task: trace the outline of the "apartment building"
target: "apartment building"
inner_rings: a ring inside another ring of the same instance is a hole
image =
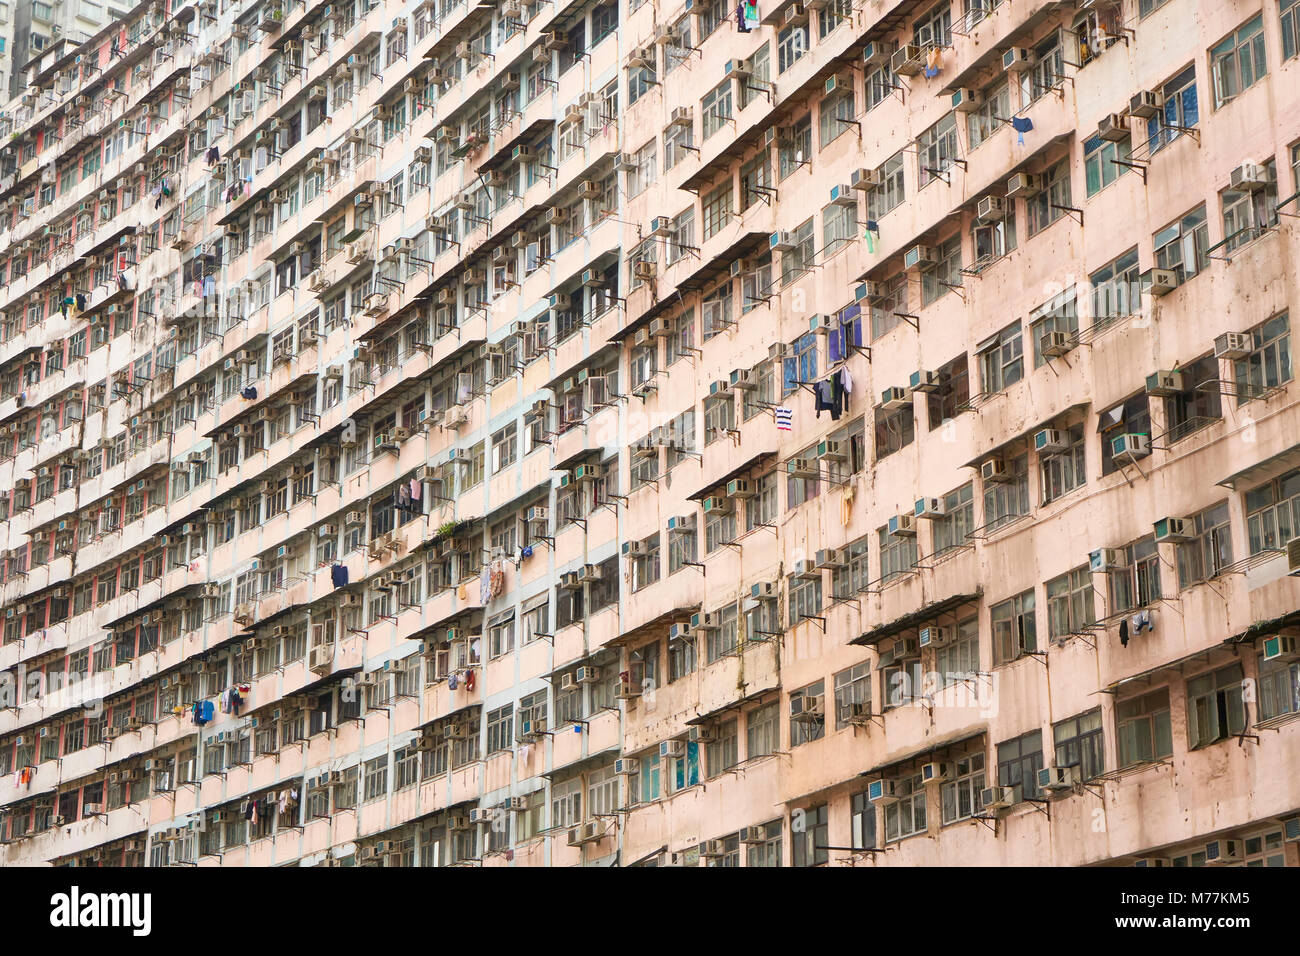
[[[1290,340],[1300,209],[1300,4],[1294,0],[1004,0],[428,2],[153,2],[80,44],[34,59],[0,129],[0,601],[0,862],[7,865],[510,866],[1300,865],[1300,419]]]
[[[61,46],[74,47],[89,39],[96,31],[112,21],[126,17],[136,4],[134,0],[26,0],[1,0],[0,5],[0,98],[6,100],[19,96],[23,91],[24,69],[31,59]]]

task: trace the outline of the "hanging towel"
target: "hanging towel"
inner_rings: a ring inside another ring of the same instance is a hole
[[[776,423],[778,430],[785,431],[791,431],[793,411],[787,407],[778,407],[775,411]]]
[[[853,381],[849,369],[846,367],[839,371],[841,385],[845,394],[851,394],[853,390]],[[843,402],[847,405],[848,400],[846,397]]]
[[[923,72],[926,78],[932,78],[938,75],[942,67],[942,53],[940,47],[932,47],[927,54],[926,66]]]

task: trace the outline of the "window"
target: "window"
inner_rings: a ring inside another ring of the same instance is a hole
[[[1049,637],[1055,640],[1082,633],[1085,627],[1095,622],[1095,601],[1089,568],[1084,566],[1046,582],[1046,595],[1048,606]]]
[[[891,535],[886,526],[881,528],[877,532],[881,558],[880,582],[882,584],[908,573],[913,569],[918,559],[917,542],[914,535]]]
[[[904,201],[905,197],[904,164],[904,155],[901,151],[882,164],[879,170],[879,185],[871,189],[868,194],[868,219],[878,221]]]
[[[706,140],[723,128],[732,117],[732,81],[728,78],[704,96],[701,102],[702,128],[702,139]]]
[[[368,802],[383,797],[388,791],[388,755],[383,755],[365,762],[363,784],[363,801]]]
[[[1048,455],[1040,453],[1039,458],[1043,504],[1049,503],[1082,486],[1086,481],[1086,450],[1084,428],[1082,424],[1063,429],[1068,446],[1062,451]]]
[[[1166,444],[1174,442],[1222,418],[1222,397],[1218,381],[1218,360],[1211,356],[1182,366],[1182,390],[1164,399]]]
[[[915,436],[914,406],[909,406],[899,409],[887,409],[882,406],[875,409],[875,452],[877,461],[911,444]]]
[[[884,815],[886,844],[927,832],[927,809],[928,793],[920,773],[900,778],[894,782],[894,800],[886,805]]]
[[[627,177],[627,189],[628,199],[637,196],[656,181],[657,165],[657,142],[653,139],[633,155],[634,167]]]
[[[969,149],[974,150],[998,131],[1012,114],[1010,100],[1009,85],[1004,81],[999,81],[986,88],[982,93],[979,106],[966,116]]]
[[[944,825],[971,818],[982,811],[981,795],[985,785],[985,754],[975,753],[958,759],[952,763],[953,778],[943,784],[941,789],[942,821]]]
[[[1235,360],[1233,370],[1239,404],[1243,404],[1271,389],[1276,388],[1292,380],[1293,374],[1289,334],[1289,318],[1286,312],[1272,318],[1249,332],[1252,352],[1243,358]]]
[[[1092,313],[1094,326],[1101,326],[1117,319],[1131,314],[1141,301],[1141,290],[1138,250],[1134,248],[1091,274],[1089,280],[1092,291]]]
[[[849,720],[853,715],[854,710],[859,708],[869,714],[871,710],[872,689],[870,663],[865,661],[835,675],[833,679],[836,726],[837,731],[849,725]]]
[[[1240,664],[1234,664],[1189,680],[1187,686],[1188,747],[1193,750],[1245,732],[1246,718],[1243,694],[1242,668]]]
[[[1152,155],[1197,125],[1199,120],[1199,104],[1196,83],[1195,65],[1190,65],[1163,86],[1161,91],[1164,101],[1163,111],[1147,120],[1147,132],[1149,151]]]
[[[969,375],[969,363],[966,355],[964,353],[936,370],[938,385],[926,398],[929,416],[929,428],[933,430],[939,427],[944,421],[954,418],[968,409],[970,398]]]
[[[746,759],[751,760],[777,753],[779,746],[778,703],[774,701],[749,712],[746,719]]]
[[[823,208],[823,259],[832,256],[850,241],[856,238],[858,229],[856,204],[851,206],[832,204]]]
[[[822,99],[819,108],[819,124],[820,146],[824,148],[841,134],[850,129],[850,125],[854,120],[856,112],[854,93],[851,87],[838,91]]]
[[[922,306],[929,305],[953,289],[962,285],[961,237],[957,235],[937,246],[935,250],[937,261],[935,265],[921,273],[922,299]]]
[[[1210,50],[1210,59],[1214,83],[1215,107],[1219,108],[1252,86],[1267,74],[1262,13],[1241,27]]]
[[[1059,722],[1052,727],[1055,748],[1054,767],[1076,767],[1080,781],[1092,780],[1104,771],[1104,746],[1100,707],[1084,714]]]
[[[790,576],[788,586],[789,626],[793,627],[807,618],[820,616],[822,611],[822,575],[818,572],[813,578],[805,578]]]
[[[921,188],[938,179],[946,179],[946,173],[958,156],[959,150],[955,113],[950,113],[937,123],[922,133],[917,140],[918,156],[918,183]]]
[[[705,240],[709,239],[729,223],[733,213],[733,188],[729,179],[705,195],[702,201],[701,213],[703,221],[703,235]]]
[[[1253,555],[1267,549],[1282,549],[1290,538],[1300,536],[1300,470],[1295,470],[1247,492],[1245,498],[1249,551]]]
[[[787,136],[778,143],[778,178],[783,179],[809,163],[812,147],[812,135],[811,116],[805,115],[790,126]]]
[[[782,29],[778,32],[778,74],[783,73],[806,54],[809,48],[807,23],[797,23]]]
[[[1122,548],[1122,567],[1109,571],[1110,611],[1115,614],[1148,606],[1161,597],[1160,578],[1160,562],[1153,536],[1149,537]]]
[[[1156,233],[1153,238],[1156,268],[1174,271],[1178,285],[1200,273],[1207,265],[1208,229],[1205,205],[1202,205],[1176,222]],[[1135,296],[1129,300],[1129,306],[1136,305],[1138,300]]]
[[[489,713],[487,721],[487,754],[511,749],[512,744],[513,704],[508,704]]]
[[[794,229],[792,233],[793,248],[781,253],[782,283],[787,284],[798,279],[808,272],[814,266],[816,250],[814,243],[814,220],[810,218]]]
[[[1280,0],[1279,7],[1281,25],[1283,52],[1283,59],[1290,59],[1300,54],[1300,0]]]
[[[1114,160],[1128,160],[1131,152],[1131,137],[1117,142],[1103,139],[1098,135],[1094,135],[1083,143],[1086,185],[1086,195],[1091,197],[1114,182],[1130,168]]]
[[[935,556],[966,545],[971,531],[975,529],[973,497],[973,485],[969,483],[943,497],[944,515],[939,519],[932,522],[933,534],[933,551]]]
[[[1300,712],[1300,662],[1286,659],[1267,661],[1261,652],[1257,660],[1259,678],[1258,719],[1264,721],[1286,714]]]
[[[1016,322],[1004,329],[996,335],[981,342],[977,348],[980,364],[983,393],[989,395],[1001,392],[1022,379],[1024,370],[1023,355],[1023,340],[1020,322]]]
[[[1180,542],[1177,547],[1177,563],[1180,589],[1216,576],[1232,563],[1232,549],[1228,505],[1226,501],[1190,518],[1193,527],[1188,532],[1194,536],[1190,541]]]
[[[1167,687],[1134,698],[1116,702],[1115,710],[1119,765],[1123,768],[1167,758],[1173,754],[1169,694]]]
[[[738,736],[737,732],[738,722],[735,718],[723,722],[716,728],[713,740],[707,744],[707,777],[712,778],[733,767],[738,763]]]
[[[1044,173],[1042,190],[1026,200],[1028,215],[1028,233],[1031,237],[1054,223],[1067,213],[1072,204],[1068,160],[1062,160]]]
[[[1221,195],[1224,226],[1224,246],[1229,252],[1257,238],[1267,230],[1276,227],[1278,220],[1278,199],[1276,179],[1276,163],[1271,159],[1263,166],[1266,184],[1262,188],[1253,190],[1224,190]]]
[[[1098,431],[1102,444],[1102,476],[1109,475],[1120,469],[1120,465],[1113,457],[1113,439],[1125,434],[1151,435],[1150,408],[1146,394],[1139,394],[1099,415]]]
[[[1038,772],[1043,766],[1041,731],[1035,730],[1020,737],[999,744],[997,748],[998,772],[998,784],[1005,787],[1021,786],[1020,800],[1039,797],[1037,782]]]
[[[1025,654],[1037,651],[1037,637],[1035,611],[1035,595],[1032,589],[993,606],[991,612],[994,658],[995,665],[1011,662]]]
[[[792,865],[796,867],[809,867],[824,864],[829,860],[828,815],[828,804],[822,804],[816,807],[794,811],[791,816]]]

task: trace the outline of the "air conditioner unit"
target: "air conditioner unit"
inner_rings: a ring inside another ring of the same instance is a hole
[[[1011,48],[1003,53],[1002,65],[1005,71],[1016,73],[1024,72],[1032,68],[1037,60],[1032,51],[1024,48]]]
[[[814,564],[818,570],[842,568],[846,566],[846,555],[838,549],[829,548],[816,550]]]
[[[1143,119],[1148,119],[1158,116],[1163,112],[1164,98],[1161,93],[1153,91],[1141,91],[1132,95],[1129,106],[1129,112],[1132,116]]]
[[[1155,543],[1170,542],[1179,543],[1193,540],[1195,523],[1192,519],[1179,517],[1166,517],[1153,522]]]
[[[1112,549],[1105,548],[1092,551],[1089,555],[1089,569],[1092,574],[1124,569],[1128,566],[1125,553],[1122,549]]]
[[[892,536],[915,536],[916,532],[914,522],[914,515],[907,513],[903,513],[889,517],[887,524],[887,533]]]
[[[935,762],[927,762],[921,766],[921,775],[923,783],[940,783],[946,781],[950,775],[948,762],[937,761]]]
[[[1177,273],[1173,270],[1153,268],[1147,271],[1142,277],[1149,292],[1154,296],[1159,297],[1175,290],[1178,286]]]
[[[890,69],[896,76],[917,76],[925,66],[925,55],[919,46],[907,44],[897,48],[890,57]]]
[[[805,694],[801,694],[790,698],[790,716],[793,721],[805,723],[815,723],[822,719],[824,713],[822,697]]]
[[[1280,634],[1265,638],[1262,647],[1262,653],[1264,661],[1293,661],[1300,658],[1300,641],[1295,636],[1287,634]]]
[[[1073,789],[1077,778],[1075,767],[1065,767],[1045,766],[1038,771],[1038,789],[1048,792],[1057,792]]]
[[[1072,348],[1071,338],[1064,330],[1052,330],[1042,334],[1039,339],[1039,346],[1041,354],[1048,357],[1057,357],[1067,354]]]
[[[744,59],[733,59],[726,61],[724,67],[724,79],[748,79],[752,74],[752,68],[748,60]]]
[[[660,758],[673,758],[685,756],[686,749],[685,742],[679,739],[674,739],[661,742],[659,748],[659,754]]]
[[[980,199],[977,204],[976,215],[980,220],[1002,220],[1005,215],[1005,204],[1001,197],[990,195]]]
[[[1230,187],[1235,190],[1244,191],[1259,191],[1274,183],[1275,178],[1270,168],[1265,166],[1253,163],[1244,163],[1233,170],[1230,179]]]
[[[1022,196],[1028,197],[1041,192],[1043,187],[1040,176],[1026,173],[1017,173],[1007,180],[1007,198]]]
[[[734,509],[731,501],[728,497],[722,496],[710,496],[703,499],[702,505],[704,514],[709,515],[722,515],[731,514]]]
[[[1240,843],[1236,840],[1226,839],[1221,839],[1208,842],[1205,846],[1205,859],[1207,865],[1227,865],[1241,862],[1242,856]]]
[[[1227,332],[1216,337],[1214,347],[1216,358],[1234,360],[1246,357],[1253,349],[1253,341],[1250,333],[1243,333]]]
[[[746,479],[730,479],[726,486],[727,497],[745,499],[754,497],[755,492],[750,482]]]
[[[1100,122],[1097,135],[1102,140],[1112,142],[1118,142],[1128,139],[1131,134],[1128,116],[1122,112],[1106,115]]]
[[[797,246],[793,234],[787,231],[779,231],[771,234],[769,238],[769,246],[770,250],[780,252],[792,251]]]
[[[1126,433],[1111,438],[1111,456],[1115,461],[1131,462],[1150,455],[1149,437],[1143,434],[1131,433]]]
[[[981,792],[981,804],[984,809],[989,810],[1007,809],[1019,802],[1019,786],[997,786],[984,788]]]
[[[926,270],[937,264],[938,258],[934,248],[926,245],[916,245],[907,250],[904,256],[904,268]]]
[[[820,477],[820,468],[816,459],[809,457],[798,457],[787,460],[787,476],[795,478],[813,479]]]
[[[923,497],[916,501],[914,507],[914,517],[918,519],[937,519],[947,517],[943,499],[936,497]]]
[[[978,91],[966,88],[958,88],[952,94],[951,104],[953,109],[959,112],[968,113],[978,110],[982,104],[982,99]]]
[[[931,625],[918,629],[918,646],[922,648],[927,647],[939,647],[945,645],[949,640],[949,631],[941,626]]]
[[[892,410],[904,408],[911,404],[911,398],[906,389],[900,386],[893,386],[883,390],[880,405],[884,409]]]
[[[867,789],[868,800],[874,804],[888,804],[896,801],[894,781],[882,778],[869,781]]]
[[[855,190],[866,191],[874,188],[880,185],[880,176],[878,169],[859,168],[852,171],[850,179],[850,187]]]
[[[1159,370],[1148,375],[1146,381],[1146,391],[1148,395],[1161,397],[1176,395],[1184,391],[1184,377],[1182,372],[1177,370]]]
[[[617,775],[632,775],[639,772],[639,761],[635,758],[616,758],[614,765],[614,770]]]
[[[863,62],[870,67],[879,67],[889,63],[896,48],[894,43],[876,40],[867,42],[864,47],[863,54]]]
[[[1035,451],[1041,456],[1055,454],[1066,451],[1069,447],[1069,437],[1067,432],[1062,429],[1041,429],[1035,433],[1033,441]]]

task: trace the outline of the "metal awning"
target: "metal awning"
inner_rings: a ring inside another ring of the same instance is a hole
[[[565,765],[553,768],[547,771],[543,771],[540,775],[550,780],[571,775],[575,773],[587,770],[599,764],[607,762],[621,755],[621,745],[610,747],[578,759]]]
[[[778,453],[774,450],[764,450],[752,455],[742,463],[725,474],[715,479],[711,479],[697,491],[687,496],[687,500],[700,500],[707,496],[709,491],[724,485],[731,480],[744,474],[760,466],[770,459],[775,459]]]
[[[887,762],[876,765],[866,770],[859,772],[858,776],[885,776],[909,763],[924,757],[932,756],[939,751],[977,740],[988,734],[988,727],[983,726],[975,728],[966,728],[928,741],[896,757],[890,758]]]
[[[1018,443],[1030,440],[1033,434],[1046,427],[1050,427],[1051,423],[1089,407],[1090,402],[1076,402],[1046,418],[1036,424],[993,447],[981,452],[974,458],[962,465],[967,468],[978,469],[983,461],[991,457],[1006,453],[1010,448]]]
[[[957,595],[925,605],[919,609],[869,631],[849,641],[849,644],[863,646],[875,646],[883,641],[928,623],[945,614],[952,613],[964,605],[978,602],[983,597],[982,589],[971,593]]]
[[[1244,486],[1251,486],[1279,476],[1284,473],[1300,466],[1300,443],[1281,452],[1246,467],[1216,482],[1218,486],[1226,487],[1234,491],[1239,491]]]

